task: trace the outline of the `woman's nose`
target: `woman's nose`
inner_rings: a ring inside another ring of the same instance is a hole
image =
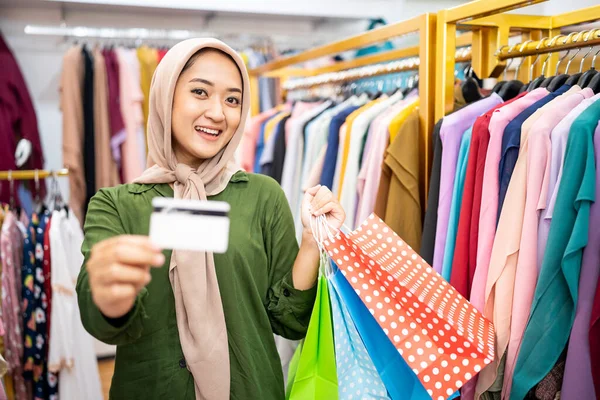
[[[216,122],[222,122],[225,118],[223,109],[223,105],[221,103],[218,99],[214,99],[210,101],[210,104],[208,108],[205,113],[205,116],[210,119]]]

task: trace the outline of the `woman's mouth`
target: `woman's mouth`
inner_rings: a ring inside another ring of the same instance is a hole
[[[209,128],[200,126],[195,126],[194,129],[197,132],[202,136],[209,140],[216,140],[222,132],[222,130]]]

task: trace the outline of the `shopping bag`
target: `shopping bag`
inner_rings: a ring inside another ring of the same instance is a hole
[[[289,365],[288,372],[288,378],[286,384],[286,400],[289,400],[291,394],[293,383],[295,379],[296,374],[304,342],[302,339],[299,343],[294,353]]]
[[[330,284],[329,288],[334,330],[336,363],[340,400],[365,399],[377,400],[384,399],[389,399],[386,388],[379,375],[363,343],[347,308],[336,289],[334,284]],[[410,374],[414,376],[410,370]]]
[[[431,397],[437,400],[443,400],[452,395],[494,358],[494,325],[487,320],[388,227],[381,219],[371,215],[357,230],[348,234],[340,233],[325,240],[323,244],[331,257],[394,346],[417,376]]]
[[[359,297],[339,270],[330,277],[331,287],[338,294],[341,301],[346,307],[358,331],[366,349],[369,357],[375,366],[379,376],[386,388],[389,396],[392,400],[430,400],[431,398],[414,373],[400,355]]]
[[[332,322],[327,280],[322,274],[318,281],[317,296],[300,356],[290,395],[290,400],[338,400],[338,388]]]

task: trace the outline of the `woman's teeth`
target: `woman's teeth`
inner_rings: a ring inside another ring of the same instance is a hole
[[[219,130],[215,130],[198,126],[194,126],[196,127],[194,129],[198,132],[203,132],[214,136],[218,136],[220,132]]]

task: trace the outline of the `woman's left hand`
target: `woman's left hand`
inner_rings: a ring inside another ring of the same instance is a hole
[[[346,217],[346,213],[341,205],[330,190],[325,186],[318,185],[309,189],[305,192],[302,204],[302,221],[305,231],[312,233],[310,221],[312,216],[316,217],[321,215],[325,215],[328,225],[335,232],[341,228],[344,223]]]

